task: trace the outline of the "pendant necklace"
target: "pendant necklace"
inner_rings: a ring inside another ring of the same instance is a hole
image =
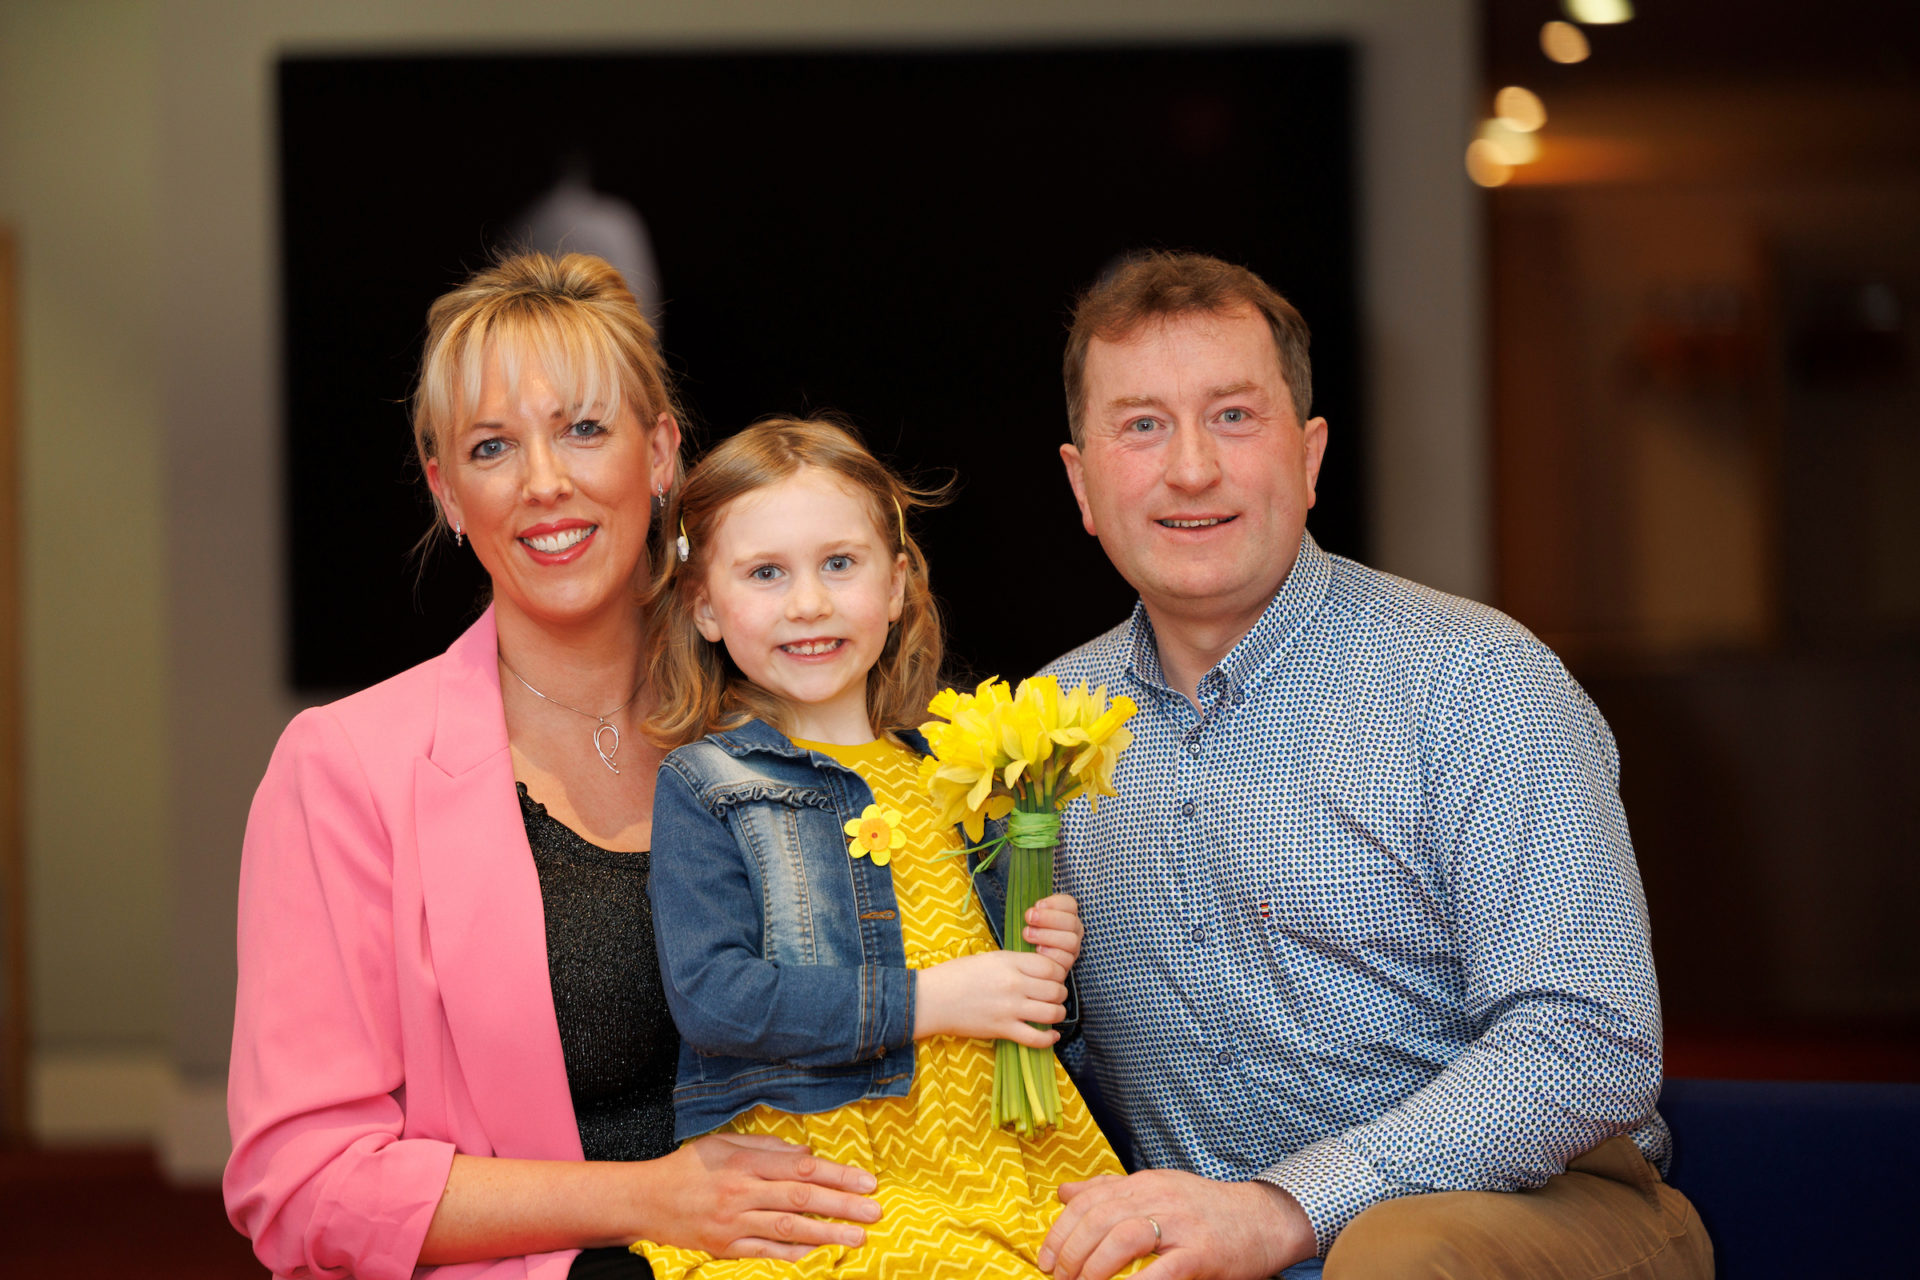
[[[500,656],[501,666],[534,695],[559,707],[579,714],[596,722],[592,738],[594,749],[608,769],[617,775],[621,772],[614,759],[620,746],[620,734],[617,727],[606,719],[623,710],[637,698],[641,686],[637,686],[626,701],[602,715],[596,715],[552,698],[531,685]],[[611,745],[606,745],[602,736],[611,734]]]

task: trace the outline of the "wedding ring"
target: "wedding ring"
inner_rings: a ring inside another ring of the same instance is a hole
[[[1155,1236],[1156,1250],[1162,1241],[1162,1234],[1161,1229],[1156,1219],[1150,1215],[1143,1215],[1153,1230]]]

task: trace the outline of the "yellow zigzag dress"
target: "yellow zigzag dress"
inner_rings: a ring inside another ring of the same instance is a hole
[[[906,1098],[864,1099],[820,1114],[792,1115],[761,1106],[737,1116],[726,1128],[809,1145],[816,1155],[872,1171],[883,1216],[858,1249],[832,1245],[816,1248],[797,1263],[762,1260],[716,1260],[702,1253],[641,1242],[633,1247],[649,1260],[659,1280],[786,1280],[819,1277],[901,1280],[1043,1275],[1033,1262],[1059,1207],[1054,1191],[1061,1183],[1124,1171],[1067,1076],[1057,1064],[1062,1124],[1027,1140],[991,1125],[989,1110],[994,1053],[992,1041],[940,1036],[918,1041],[912,1089]],[[996,948],[961,858],[934,859],[960,844],[955,830],[939,823],[918,782],[919,756],[885,739],[858,747],[800,742],[847,765],[867,781],[880,808],[900,810],[909,842],[890,861],[908,968],[923,969],[947,960]]]

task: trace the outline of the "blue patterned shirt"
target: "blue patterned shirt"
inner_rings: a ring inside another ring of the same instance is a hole
[[[1088,934],[1076,971],[1086,1034],[1066,1055],[1131,1127],[1132,1161],[1226,1180],[1263,1179],[1292,1193],[1312,1223],[1322,1255],[1353,1216],[1384,1198],[1449,1189],[1513,1190],[1538,1185],[1606,1138],[1625,1132],[1663,1168],[1672,1142],[1654,1107],[1661,1081],[1661,1020],[1643,894],[1617,789],[1618,755],[1607,724],[1553,654],[1507,616],[1328,555],[1307,535],[1287,580],[1255,625],[1198,684],[1198,708],[1166,684],[1146,610],[1049,666],[1064,685],[1101,685],[1140,704],[1115,778],[1120,798],[1068,808],[1061,887],[1079,898]]]

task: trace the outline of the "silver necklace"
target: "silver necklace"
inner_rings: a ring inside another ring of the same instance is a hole
[[[552,698],[531,685],[500,656],[501,666],[534,695],[559,707],[596,721],[592,739],[595,750],[607,768],[617,775],[621,772],[614,759],[620,746],[620,734],[617,727],[606,719],[623,710],[637,698],[641,686],[637,685],[626,701],[602,715],[597,715]],[[602,734],[611,734],[611,747],[603,743]]]

